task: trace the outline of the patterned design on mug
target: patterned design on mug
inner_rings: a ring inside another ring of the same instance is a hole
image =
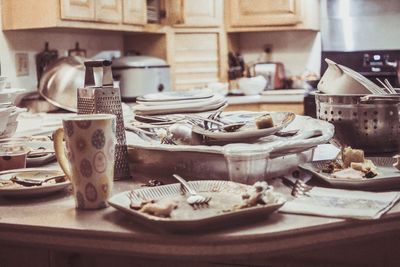
[[[77,191],[76,194],[76,203],[78,208],[83,208],[81,209],[85,208],[85,203],[83,194],[79,191]]]
[[[73,125],[72,121],[65,121],[64,124],[64,128],[66,132],[68,137],[71,137],[72,136],[74,131],[73,126]]]
[[[80,137],[79,136],[76,140],[76,145],[77,149],[81,152],[84,152],[86,150],[87,146],[86,140],[84,138]]]
[[[112,139],[109,139],[107,142],[107,149],[106,151],[108,160],[110,160],[110,161],[114,159],[115,151],[115,141],[114,143]]]
[[[108,192],[108,184],[102,184],[101,188],[104,194],[107,194]]]
[[[92,183],[88,183],[85,188],[85,195],[87,200],[91,202],[93,202],[97,200],[97,192],[95,187]]]
[[[102,149],[104,147],[105,143],[105,138],[104,131],[101,129],[97,129],[93,134],[91,140],[93,146],[98,149]]]
[[[89,160],[85,159],[83,159],[80,164],[80,171],[82,175],[86,177],[90,177],[92,174],[93,173],[91,164]]]
[[[91,121],[87,121],[83,120],[81,121],[77,121],[75,122],[78,127],[82,129],[88,129],[90,127],[91,123]]]
[[[107,161],[105,156],[103,152],[101,151],[99,151],[94,155],[93,160],[93,164],[95,171],[99,173],[103,173],[106,169],[107,165]]]

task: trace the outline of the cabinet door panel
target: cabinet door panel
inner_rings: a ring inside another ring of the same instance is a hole
[[[61,18],[67,20],[77,20],[94,21],[95,19],[95,15],[94,0],[60,0],[61,14]]]
[[[230,0],[230,15],[231,13],[230,21],[232,26],[263,26],[286,25],[294,25],[300,22],[300,0]]]
[[[179,90],[182,89],[189,89],[195,87],[202,87],[211,82],[217,82],[219,79],[219,56],[218,52],[219,48],[219,37],[218,33],[176,33],[174,43],[174,67],[175,88]]]
[[[113,23],[120,23],[122,20],[122,4],[121,0],[96,0],[95,7],[95,15],[96,21],[102,22]]]
[[[147,23],[147,15],[146,4],[146,0],[123,0],[123,23],[128,24],[143,25]]]
[[[222,24],[223,4],[222,0],[184,0],[183,5],[184,25],[189,26],[219,26]]]

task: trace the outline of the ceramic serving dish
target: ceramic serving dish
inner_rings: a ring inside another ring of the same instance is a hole
[[[127,139],[130,168],[138,174],[144,174],[154,176],[166,176],[175,173],[198,179],[223,179],[248,184],[252,184],[258,180],[266,179],[285,174],[292,168],[296,168],[298,164],[311,161],[313,154],[313,148],[330,140],[334,133],[334,127],[330,123],[305,116],[297,116],[283,131],[299,130],[297,135],[289,137],[282,137],[271,135],[252,143],[232,143],[224,145],[167,145],[155,140],[145,139],[131,132],[127,132]]]

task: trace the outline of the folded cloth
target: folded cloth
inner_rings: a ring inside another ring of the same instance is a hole
[[[389,210],[393,207],[400,197],[400,192],[382,192],[384,193],[359,191],[313,187],[306,195],[302,195],[288,202],[278,211],[286,213],[305,214],[327,217],[345,218],[362,219],[378,219]]]

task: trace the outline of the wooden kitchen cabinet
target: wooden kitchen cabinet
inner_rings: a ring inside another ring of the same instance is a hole
[[[121,23],[122,19],[122,1],[120,0],[96,0],[95,7],[95,21],[101,22],[112,23]]]
[[[145,25],[147,22],[146,0],[123,0],[123,22],[124,24]]]
[[[164,23],[177,27],[221,27],[223,24],[223,0],[169,0],[165,2],[165,8],[167,12],[167,17]]]
[[[226,22],[228,27],[228,31],[234,32],[235,31],[282,30],[295,29],[302,29],[319,30],[319,4],[318,0],[232,0],[227,2],[226,3],[225,12]]]
[[[2,0],[2,6],[1,7],[3,19],[3,30],[35,29],[44,28],[70,28],[123,31],[134,32],[158,32],[161,27],[147,24],[146,14],[147,10],[146,4],[146,0],[43,0],[39,1],[33,0]]]
[[[172,67],[172,75],[174,79],[173,83],[176,90],[180,90],[189,89],[195,87],[204,87],[207,83],[219,81],[220,65],[219,32],[175,32],[171,35],[170,40],[171,46],[168,52],[169,52],[168,60]]]
[[[1,249],[0,250],[0,267],[9,267],[18,266],[49,267],[50,265],[48,258],[49,258],[49,254],[47,250],[33,247],[23,247],[16,245],[10,244],[0,244]]]
[[[70,20],[74,21],[79,20],[86,21],[112,23],[120,23],[122,20],[122,5],[121,0],[60,0],[61,16],[61,20]]]
[[[275,25],[296,25],[300,20],[300,5],[299,0],[230,0],[231,24],[233,26],[252,26]]]
[[[95,15],[94,0],[61,0],[60,3],[61,19],[69,20],[73,20],[94,21],[95,19]]]

